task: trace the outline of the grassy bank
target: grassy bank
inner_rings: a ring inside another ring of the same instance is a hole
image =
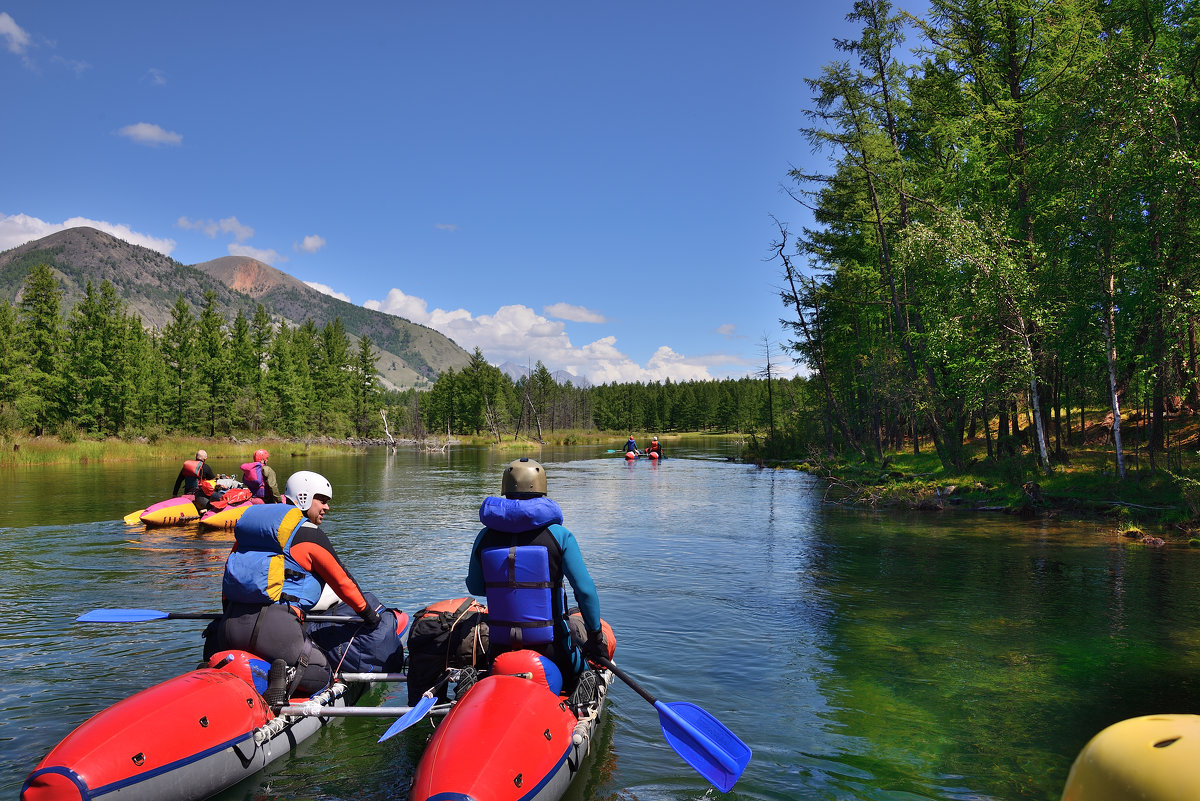
[[[36,465],[147,460],[179,461],[194,456],[197,449],[203,448],[208,452],[210,461],[233,460],[248,461],[256,448],[266,448],[274,455],[322,455],[352,452],[356,448],[350,443],[324,442],[306,442],[271,439],[242,440],[226,438],[159,437],[154,440],[108,438],[101,440],[82,438],[69,442],[50,436],[44,437],[7,437],[0,440],[0,469]]]
[[[256,448],[266,448],[274,455],[326,455],[351,453],[362,447],[359,443],[321,439],[302,441],[273,438],[258,439],[236,438],[166,437],[123,439],[113,437],[100,440],[81,437],[68,441],[50,436],[38,437],[0,437],[0,468],[55,464],[149,460],[178,461],[192,457],[197,449],[204,448],[212,461],[249,459]],[[491,434],[453,435],[449,442],[453,446],[488,447],[507,452],[522,453],[536,450],[546,445],[555,446],[595,445],[615,449],[622,448],[628,433],[568,429],[544,433],[541,443],[527,435],[506,435],[499,444]],[[445,438],[431,437],[424,443],[402,440],[401,447],[443,447]],[[640,444],[648,443],[651,435],[634,433]],[[665,444],[681,435],[661,435]]]
[[[761,460],[764,466],[798,468],[829,480],[828,500],[851,505],[936,510],[954,507],[1028,515],[1068,515],[1111,520],[1114,528],[1135,537],[1146,533],[1163,539],[1190,541],[1200,536],[1200,461],[1200,417],[1174,419],[1168,449],[1152,466],[1144,448],[1135,435],[1126,443],[1126,477],[1118,478],[1107,426],[1096,425],[1081,433],[1054,460],[1054,469],[1048,476],[1038,470],[1035,456],[1027,449],[1006,455],[988,455],[986,442],[981,437],[966,443],[966,467],[960,471],[945,471],[928,441],[917,455],[910,448],[886,453],[883,462],[813,457],[785,460]],[[1124,429],[1137,432],[1136,421],[1129,421]]]

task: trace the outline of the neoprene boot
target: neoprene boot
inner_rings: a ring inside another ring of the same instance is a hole
[[[288,702],[288,671],[286,661],[281,658],[273,661],[269,670],[267,680],[267,688],[263,695],[264,699],[273,712],[277,712]]]

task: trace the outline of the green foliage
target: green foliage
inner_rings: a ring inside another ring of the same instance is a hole
[[[967,430],[984,426],[989,450],[1015,478],[1019,464],[992,450],[992,442],[1020,442],[1046,474],[1054,456],[1072,444],[1070,412],[1088,405],[1141,408],[1151,424],[1140,434],[1149,453],[1160,460],[1167,446],[1166,414],[1183,402],[1200,411],[1200,357],[1195,346],[1200,307],[1200,216],[1200,136],[1194,4],[1097,4],[1073,0],[1046,5],[1025,0],[982,5],[933,0],[928,18],[904,20],[886,0],[859,0],[848,18],[861,25],[861,36],[836,42],[849,59],[834,61],[808,83],[813,92],[805,138],[830,157],[822,173],[792,171],[793,196],[811,206],[817,225],[793,243],[784,224],[774,248],[783,268],[790,351],[809,368],[820,394],[815,414],[824,420],[826,452],[854,451],[866,458],[927,437],[947,470],[963,470]],[[903,35],[916,29],[917,64],[898,64]],[[1027,408],[1034,412],[1024,431],[1014,421]]]

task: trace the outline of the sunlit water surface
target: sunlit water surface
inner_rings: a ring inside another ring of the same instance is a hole
[[[823,486],[803,473],[757,469],[728,460],[733,444],[696,441],[675,446],[663,464],[627,463],[599,448],[549,449],[537,454],[600,591],[603,614],[616,630],[618,662],[662,700],[695,702],[722,721],[754,749],[754,758],[728,799],[1057,799],[1075,753],[1108,723],[1141,714],[1198,710],[1200,554],[1187,549],[1150,550],[1125,544],[1101,524],[1028,521],[992,514],[854,512],[822,504]],[[202,622],[75,625],[73,618],[92,607],[133,607],[180,611],[215,611],[229,535],[182,528],[148,530],[120,522],[124,514],[167,496],[177,468],[171,465],[109,464],[7,471],[0,500],[4,555],[0,599],[0,788],[10,799],[43,754],[87,716],[144,687],[189,669],[200,655]],[[497,492],[504,456],[469,449],[433,454],[379,452],[308,461],[281,454],[272,460],[282,479],[298,468],[319,470],[332,480],[336,493],[325,527],[360,583],[390,605],[412,611],[429,602],[465,595],[464,576],[481,498]],[[426,723],[377,746],[385,719],[343,719],[218,799],[403,799],[429,730]],[[573,801],[687,801],[721,797],[665,744],[655,710],[628,688],[616,685],[587,771],[566,796]],[[231,473],[247,455],[220,445],[209,449],[216,469]],[[375,703],[404,704],[406,691],[401,684],[368,696]]]

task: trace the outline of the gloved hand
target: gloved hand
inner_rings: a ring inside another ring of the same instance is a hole
[[[588,632],[587,639],[583,646],[582,651],[585,658],[598,664],[600,659],[608,659],[609,655],[606,638],[602,629]]]
[[[380,617],[373,607],[369,606],[361,612],[360,616],[368,627],[373,629],[379,625],[380,621]]]

